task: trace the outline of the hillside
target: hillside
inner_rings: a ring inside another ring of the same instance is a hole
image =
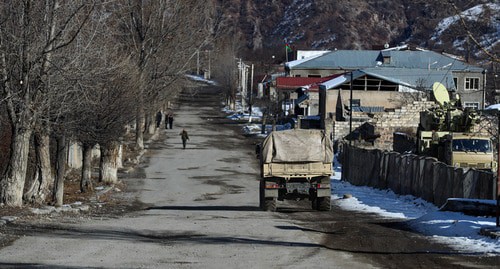
[[[396,45],[402,42],[436,50],[442,50],[465,57],[482,58],[482,54],[467,36],[467,28],[471,31],[474,37],[485,47],[499,54],[500,21],[497,15],[500,11],[500,3],[496,1],[470,0],[466,1],[460,0],[454,1],[455,7],[446,1],[402,0],[341,0],[335,1],[319,0],[214,0],[218,5],[222,23],[220,32],[241,44],[240,52],[253,52],[261,50],[278,50],[282,48],[285,41],[290,43],[296,49],[368,49],[385,44]],[[466,27],[462,25],[458,12],[464,20]]]

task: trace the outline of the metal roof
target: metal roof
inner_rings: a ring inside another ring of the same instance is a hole
[[[335,77],[339,76],[341,75],[335,74],[337,75],[333,75],[325,77],[278,77],[276,80],[276,87],[280,89],[296,89],[301,87],[308,88],[317,88],[317,84],[327,81]]]
[[[355,79],[367,75],[407,87],[414,89],[421,88],[429,90],[432,89],[433,82],[439,82],[445,86],[450,91],[454,91],[455,89],[451,72],[444,70],[413,69],[403,68],[386,68],[379,67],[375,68],[368,68],[352,71],[353,79]],[[349,81],[350,80],[351,72],[350,72],[319,84],[319,87],[326,90],[335,88]]]
[[[326,89],[326,90],[334,88],[340,85],[345,83],[351,79],[351,73],[353,77],[353,79],[356,79],[366,74],[360,70],[356,70],[351,72],[342,74],[341,75],[330,80],[323,82],[317,86],[321,89]]]
[[[445,86],[447,90],[452,91],[456,90],[455,87],[452,74],[447,70],[419,69],[397,68],[368,68],[360,70],[366,74],[374,77],[392,82],[401,85],[416,89],[417,88],[432,89],[433,82],[439,82]]]
[[[415,51],[405,50],[401,51],[397,50],[391,51],[365,50],[337,50],[322,55],[295,65],[289,68],[294,69],[346,69],[348,70],[375,67],[384,67],[418,69],[451,70],[452,71],[466,71],[481,72],[482,68],[476,67],[465,63],[457,59],[431,51]],[[384,56],[386,60],[384,63]]]
[[[379,51],[357,50],[336,50],[338,51],[333,51],[303,62],[289,68],[293,69],[338,69],[355,69],[376,66],[377,58],[380,53]]]
[[[302,96],[298,98],[295,102],[297,103],[295,104],[299,104],[307,100],[309,100],[309,95],[307,94],[303,94]]]

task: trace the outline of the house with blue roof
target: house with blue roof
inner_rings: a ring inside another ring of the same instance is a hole
[[[313,57],[290,62],[284,66],[289,77],[309,77],[322,78],[328,76],[333,78],[319,84],[319,113],[323,126],[327,118],[339,121],[339,125],[334,123],[334,129],[342,125],[340,121],[345,121],[346,111],[351,110],[358,117],[357,124],[371,120],[362,114],[369,114],[373,122],[377,119],[384,121],[392,121],[391,128],[385,128],[383,124],[378,123],[380,129],[385,129],[389,134],[401,121],[396,121],[385,118],[384,113],[410,109],[414,109],[415,118],[411,115],[400,116],[408,120],[401,123],[400,127],[416,127],[418,123],[419,110],[429,106],[433,97],[432,92],[433,85],[437,82],[447,89],[451,99],[458,101],[463,107],[484,108],[484,84],[485,80],[483,69],[465,63],[456,57],[422,49],[410,50],[407,45],[394,48],[390,48],[383,50],[336,50]],[[415,102],[425,102],[424,106],[415,105]],[[350,107],[350,98],[354,107]],[[335,134],[335,138],[343,136]],[[373,114],[380,115],[374,118]]]
[[[484,106],[484,92],[485,78],[483,69],[463,62],[458,58],[426,50],[410,50],[405,46],[380,50],[336,50],[308,59],[302,59],[295,62],[286,63],[286,70],[291,77],[323,77],[335,74],[346,74],[355,70],[353,85],[356,91],[377,91],[380,97],[380,92],[394,91],[399,92],[422,92],[427,94],[431,91],[433,83],[438,82],[444,85],[453,97],[458,93],[463,107],[473,107],[481,110]],[[374,100],[370,97],[374,94],[369,94],[364,98],[358,98],[362,103],[374,105],[392,108],[400,106],[401,104],[388,101],[396,94],[387,94],[386,98],[378,98]],[[348,77],[349,83],[338,84],[325,82],[328,90],[344,89],[351,83]],[[331,94],[337,96],[337,92]],[[404,101],[404,94],[401,95]]]

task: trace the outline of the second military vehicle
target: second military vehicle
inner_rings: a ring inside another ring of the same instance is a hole
[[[439,106],[433,109],[427,110],[420,113],[420,122],[417,134],[417,154],[425,155],[434,157],[447,164],[459,168],[472,168],[496,171],[497,164],[495,161],[491,139],[488,135],[473,130],[475,125],[479,119],[478,113],[471,109],[461,109],[456,104],[460,100],[450,100],[447,90],[441,83],[435,83],[433,90],[434,97]]]

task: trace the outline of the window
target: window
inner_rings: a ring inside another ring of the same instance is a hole
[[[352,99],[352,106],[355,107],[360,107],[361,105],[361,100],[359,99]]]
[[[491,152],[491,144],[489,140],[481,139],[474,139],[470,138],[472,139],[457,139],[453,140],[452,145],[453,151],[458,151],[467,152],[471,151],[476,152]]]
[[[472,108],[476,110],[480,109],[479,108],[479,102],[464,102],[464,108]]]
[[[454,77],[453,80],[455,88],[456,89],[458,89],[458,78]]]
[[[479,90],[479,78],[472,78],[469,77],[465,78],[465,90]]]

